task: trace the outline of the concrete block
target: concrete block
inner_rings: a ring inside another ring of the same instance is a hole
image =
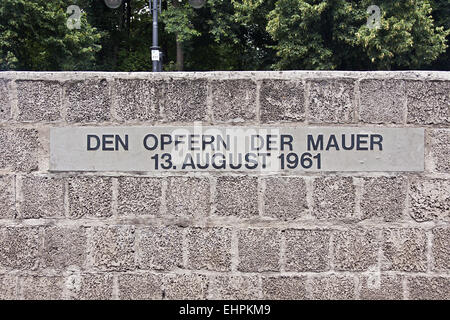
[[[1,79],[0,80],[0,121],[10,120],[12,115],[11,114],[11,107],[9,101],[9,90],[8,85],[9,87],[9,81]]]
[[[408,277],[407,283],[409,294],[409,300],[450,300],[450,277],[435,277],[419,276],[417,277]]]
[[[446,179],[427,179],[420,177],[422,178],[413,178],[410,182],[409,194],[410,208],[410,214],[413,219],[418,222],[422,222],[436,220],[450,221],[450,181]]]
[[[405,119],[404,114],[406,102],[405,88],[404,81],[398,80],[385,80],[367,79],[360,82],[360,107],[359,112],[361,121],[365,123],[392,123],[399,124],[404,123]]]
[[[238,231],[238,245],[239,259],[238,270],[244,272],[280,271],[281,232],[276,229],[247,229]]]
[[[118,213],[121,215],[158,215],[160,210],[162,191],[162,179],[158,178],[125,177],[120,177],[118,180]]]
[[[196,270],[227,271],[231,270],[231,230],[226,228],[189,228],[187,234],[188,268]]]
[[[306,281],[306,277],[302,276],[298,277],[282,276],[262,276],[262,285],[263,299],[268,300],[307,300]]]
[[[285,231],[285,270],[295,272],[316,272],[329,270],[329,263],[330,259],[329,252],[330,238],[331,232],[327,230],[301,230],[289,229]]]
[[[16,80],[18,104],[18,121],[27,122],[48,122],[57,121],[62,119],[61,113],[62,107],[62,85],[56,81],[44,81]]]
[[[210,82],[210,84],[212,95],[212,111],[214,121],[221,122],[234,121],[232,122],[251,121],[256,121],[256,93],[257,85],[253,80],[247,79],[240,79],[238,80],[214,80]]]
[[[138,263],[140,269],[168,270],[172,270],[176,268],[182,268],[183,260],[183,252],[182,248],[183,240],[183,228],[175,227],[167,226],[169,227],[151,227],[140,229],[137,231]]]
[[[312,212],[318,219],[350,219],[355,217],[355,195],[356,189],[352,177],[322,177],[318,178],[315,178],[313,184],[313,196],[314,204]]]
[[[290,220],[300,218],[308,208],[306,193],[306,184],[303,178],[293,177],[286,178],[284,177],[271,177],[265,179],[266,188],[264,194],[264,216],[267,216],[284,220]]]
[[[333,275],[317,276],[312,276],[308,281],[308,285],[310,292],[310,298],[313,300],[352,300],[356,299],[355,290],[355,286],[356,280],[354,276],[347,275],[343,275],[331,274]]]
[[[363,197],[362,195],[361,205],[362,219],[368,219],[378,217],[385,221],[389,222],[401,219],[405,208],[407,189],[407,181],[406,177],[377,177],[375,178],[364,178]]]
[[[194,274],[188,275],[177,274],[175,275],[164,275],[164,286],[163,297],[169,300],[206,300],[207,290],[208,284],[206,276]]]
[[[149,274],[120,274],[118,277],[119,299],[124,300],[163,300],[163,295],[162,286],[163,284],[161,275]]]
[[[19,299],[18,290],[18,276],[10,274],[3,274],[5,275],[0,275],[0,300],[15,300]]]
[[[397,275],[386,275],[374,274],[372,275],[361,275],[359,281],[359,287],[360,295],[359,299],[364,300],[403,300],[403,290],[402,277]]]
[[[15,177],[7,175],[0,175],[0,219],[14,218],[16,213],[15,206]]]
[[[381,263],[382,270],[387,270],[413,272],[427,271],[427,248],[427,238],[425,232],[420,229],[408,228],[410,229],[387,229],[383,230],[383,255]]]
[[[85,216],[90,217],[110,217],[112,214],[112,208],[111,204],[112,198],[112,179],[109,177],[102,177],[81,176],[77,177],[72,177],[68,179],[68,187],[70,218],[80,218]]]
[[[334,261],[335,270],[346,271],[365,271],[372,267],[377,265],[378,261],[378,253],[380,246],[380,241],[379,232],[376,230],[354,229],[343,231],[334,231],[333,243]]]
[[[135,268],[135,227],[131,226],[110,226],[108,227],[95,227],[90,230],[91,236],[89,251],[91,254],[91,262],[94,267],[103,270],[118,270],[120,271],[131,270]]]
[[[64,179],[58,177],[40,176],[23,176],[21,183],[21,189],[22,195],[19,199],[19,218],[31,218],[35,219],[42,218],[47,218],[64,217]]]
[[[61,300],[62,298],[64,283],[64,278],[60,276],[27,276],[20,279],[23,300]]]
[[[340,80],[318,80],[310,81],[309,108],[308,120],[312,123],[355,123],[355,115],[354,90],[355,82],[351,80],[338,79]]]
[[[78,283],[72,288],[71,293],[73,295],[72,299],[81,300],[109,300],[113,299],[113,274],[82,274],[80,278]],[[67,286],[67,280],[66,283]]]
[[[407,107],[408,105],[407,122],[413,124],[439,124],[446,125],[450,124],[450,81],[406,81]]]
[[[260,291],[259,280],[257,276],[213,276],[209,279],[208,294],[208,300],[256,300],[260,298]]]
[[[439,271],[450,271],[450,228],[448,227],[439,228],[433,229],[433,242],[432,249],[433,269]]]
[[[111,120],[111,104],[110,89],[108,83],[105,79],[99,79],[97,80],[71,81],[65,84],[65,106],[67,110],[66,120],[72,123],[76,122],[81,123],[104,122]]]
[[[180,217],[205,217],[209,215],[210,209],[210,184],[208,178],[180,177],[171,177],[167,179],[166,203],[168,214]]]
[[[44,227],[44,239],[43,264],[46,268],[50,268],[60,270],[75,266],[79,268],[85,267],[84,266],[87,254],[87,237],[85,227],[59,227],[53,226],[53,227]]]
[[[38,268],[39,264],[39,253],[41,249],[41,237],[39,227],[4,227],[0,229],[0,243],[2,244],[0,247],[0,268],[22,270],[34,270]]]
[[[38,135],[38,131],[34,129],[12,129],[0,128],[0,140],[3,144],[2,152],[0,154],[0,169],[10,169],[16,172],[29,172],[38,169],[38,150],[39,146]]]
[[[216,192],[216,203],[217,205],[215,214],[222,216],[233,216],[243,218],[250,218],[258,215],[258,179],[255,177],[241,176],[243,177],[220,177],[217,179]]]
[[[137,80],[117,79],[114,83],[114,89],[116,102],[115,111],[119,121],[132,122],[155,121],[160,119],[160,110],[154,92],[154,85],[152,81],[146,80]]]
[[[449,149],[450,141],[450,130],[433,130],[431,133],[431,153],[433,164],[434,170],[441,173],[450,173],[450,147]]]

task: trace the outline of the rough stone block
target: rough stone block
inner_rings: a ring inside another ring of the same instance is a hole
[[[64,278],[60,276],[28,276],[21,279],[22,295],[23,299],[28,300],[61,300],[62,298],[64,283]]]
[[[194,275],[170,275],[164,276],[164,288],[163,295],[166,299],[171,300],[202,300],[206,299],[208,282],[206,276],[193,274]]]
[[[374,274],[372,275],[362,275],[359,280],[360,292],[360,299],[365,300],[403,300],[403,292],[402,277],[395,275],[386,275]]]
[[[236,80],[215,80],[210,83],[212,95],[212,105],[213,119],[220,122],[233,121],[249,121],[256,120],[256,91],[257,87],[255,81],[248,79],[240,79]]]
[[[414,300],[450,300],[450,277],[433,277],[419,276],[417,277],[412,277],[408,278],[407,284],[409,291],[409,299]]]
[[[111,101],[108,82],[104,79],[100,79],[98,80],[74,81],[66,83],[65,94],[65,105],[67,110],[66,121],[71,122],[89,123],[92,122],[105,122],[111,120]]]
[[[212,276],[209,282],[209,286],[208,299],[213,300],[256,300],[260,298],[260,291],[259,280],[257,276]]]
[[[442,124],[446,125],[450,124],[450,81],[406,81],[407,106],[408,106],[407,122],[414,124]]]
[[[404,112],[406,101],[404,81],[396,80],[384,80],[369,79],[360,81],[360,118],[362,122],[369,123],[394,123],[399,124],[404,123]]]
[[[20,80],[16,81],[18,102],[18,121],[33,121],[31,122],[38,121],[49,122],[61,120],[62,98],[62,85],[56,81],[41,81]]]
[[[207,81],[202,79],[194,80],[178,79],[174,79],[170,81],[155,83],[156,87],[157,100],[162,107],[165,120],[171,122],[182,122],[205,121],[207,120],[207,109],[206,105],[207,95]]]
[[[118,276],[119,298],[122,300],[160,300],[163,298],[162,283],[162,278],[160,275],[150,274],[122,274]]]
[[[0,228],[0,243],[2,244],[0,247],[0,268],[23,270],[33,270],[39,267],[39,252],[41,248],[41,237],[39,228],[35,227],[6,227],[4,228]]]
[[[410,214],[413,219],[418,222],[422,222],[434,220],[439,220],[450,221],[450,181],[445,179],[433,179],[415,178],[410,181],[409,195],[410,207]]]
[[[137,234],[138,248],[138,264],[140,269],[171,270],[182,267],[183,259],[183,252],[182,248],[183,238],[183,229],[178,227],[172,227],[151,227],[140,229]]]
[[[313,184],[313,201],[314,199],[313,215],[320,219],[350,219],[355,217],[355,193],[356,189],[351,177],[322,177],[318,178],[315,178]]]
[[[262,285],[263,299],[268,300],[303,300],[307,299],[306,282],[306,277],[290,277],[286,276],[272,277],[268,277],[264,276],[262,279]]]
[[[380,247],[380,239],[379,234],[376,230],[354,229],[343,231],[335,231],[333,240],[334,260],[335,270],[348,271],[365,271],[372,267],[377,265],[378,259],[378,251]]]
[[[361,204],[362,219],[366,219],[375,217],[379,217],[388,222],[401,219],[405,206],[407,187],[407,179],[404,177],[379,177],[375,178],[364,178],[364,189]]]
[[[354,91],[355,82],[351,80],[342,80],[316,80],[310,82],[309,113],[308,118],[311,123],[351,123],[355,122],[355,114]]]
[[[264,215],[285,220],[289,220],[299,218],[308,208],[306,197],[306,184],[303,178],[291,177],[287,178],[281,177],[273,177],[265,179],[266,186],[264,196]]]
[[[131,226],[111,226],[109,227],[95,227],[90,230],[91,234],[91,241],[89,251],[91,254],[92,263],[94,267],[104,270],[132,270],[135,266],[135,250],[134,246],[135,242],[135,228]]]
[[[75,218],[80,218],[85,216],[92,217],[110,217],[112,214],[112,208],[111,204],[112,198],[112,179],[109,177],[92,177],[87,176],[83,177],[71,177],[68,181],[68,189],[69,199],[70,217]]]
[[[9,101],[9,91],[8,89],[9,81],[8,81],[1,79],[0,82],[0,121],[9,120],[11,119],[11,107]]]
[[[168,178],[168,183],[166,195],[166,202],[168,214],[176,216],[205,217],[209,215],[210,207],[210,184],[208,178],[178,177]]]
[[[296,81],[270,79],[262,80],[260,91],[261,122],[265,123],[278,122],[301,122],[305,120],[305,89],[303,83]]]
[[[52,268],[61,270],[70,267],[76,266],[79,268],[83,268],[87,254],[87,237],[85,227],[46,227],[44,230],[44,240],[43,263],[46,268]]]
[[[2,141],[3,146],[2,151],[0,154],[0,168],[4,169],[8,168],[17,172],[27,172],[39,169],[38,168],[38,150],[39,146],[38,135],[38,131],[34,129],[4,129],[0,128],[0,141]]]
[[[226,228],[190,228],[187,235],[188,251],[188,268],[196,270],[229,271],[231,268],[231,230]]]
[[[427,239],[425,232],[420,229],[414,229],[385,229],[383,232],[383,257],[381,262],[382,270],[404,271],[411,272],[427,271],[427,259],[426,255]]]
[[[153,82],[148,80],[135,80],[119,79],[114,82],[116,104],[115,109],[119,121],[139,122],[146,121],[155,121],[160,118],[159,111],[159,105],[155,99]]]
[[[70,296],[71,299],[82,300],[109,300],[113,299],[113,274],[82,274],[81,276],[77,275],[70,277],[66,280],[66,287],[68,287]]]
[[[450,173],[450,147],[449,149],[450,143],[450,130],[433,130],[431,134],[431,152],[434,170],[441,173]]]
[[[18,293],[18,277],[15,275],[4,274],[6,275],[0,275],[0,300],[16,300],[19,298]]]
[[[22,178],[21,189],[22,195],[19,201],[19,218],[39,218],[62,217],[64,216],[64,180],[58,177],[38,176],[25,176]]]
[[[450,270],[450,228],[437,228],[433,230],[433,244],[432,248],[433,266],[434,270],[446,271]]]
[[[238,241],[239,261],[238,270],[245,272],[279,271],[280,269],[281,232],[276,229],[247,229],[238,231]]]
[[[329,252],[330,236],[331,232],[327,230],[298,230],[290,229],[285,231],[285,271],[303,272],[308,271],[316,272],[329,270]]]
[[[135,215],[158,215],[160,210],[162,191],[162,179],[158,178],[125,177],[120,177],[118,180],[118,213],[122,215],[132,214]]]
[[[250,218],[258,215],[258,179],[255,177],[241,176],[243,177],[220,177],[217,179],[216,192],[216,204],[217,202],[216,214],[222,216],[234,216],[244,218]]]
[[[15,176],[1,175],[0,176],[0,219],[5,218],[14,218],[15,214]]]
[[[355,290],[355,278],[352,276],[343,275],[339,275],[333,274],[334,275],[318,276],[313,276],[308,280],[308,284],[310,291],[310,298],[314,300],[351,300],[356,299]]]

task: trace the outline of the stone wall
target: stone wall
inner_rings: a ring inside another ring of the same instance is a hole
[[[28,73],[2,72],[0,78],[0,299],[184,299],[281,299],[450,299],[450,72],[309,72],[131,73]],[[247,126],[346,126],[417,127],[426,129],[425,171],[418,173],[319,173],[287,174],[175,173],[169,174],[112,172],[102,173],[55,173],[49,171],[49,128],[67,126],[140,126],[191,125],[195,122],[206,125]]]

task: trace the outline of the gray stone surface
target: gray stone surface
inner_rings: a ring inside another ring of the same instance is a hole
[[[113,274],[95,273],[89,274],[82,274],[79,282],[71,292],[74,296],[73,295],[73,299],[84,300],[109,300],[113,299]],[[67,286],[67,280],[66,283]]]
[[[107,80],[103,79],[97,79],[95,80],[75,81],[67,82],[65,86],[65,96],[66,120],[71,123],[77,122],[81,123],[104,122],[111,120],[111,104],[110,89]]]
[[[208,284],[206,276],[202,275],[192,274],[194,275],[168,275],[164,276],[164,289],[163,294],[166,299],[173,300],[204,300],[206,297]]]
[[[433,130],[431,133],[431,153],[433,161],[434,170],[441,173],[450,173],[450,160],[449,162],[450,156],[450,130],[446,130]]]
[[[318,80],[310,81],[309,107],[308,120],[312,123],[353,123],[355,120],[355,113],[354,88],[355,84],[353,80],[335,79],[337,80]]]
[[[39,253],[41,249],[42,240],[39,227],[0,227],[0,243],[5,244],[0,246],[0,269],[33,270],[37,269],[39,266]]]
[[[238,270],[244,272],[280,271],[280,265],[281,233],[278,229],[247,229],[238,231],[238,245],[239,259]]]
[[[20,279],[22,291],[22,298],[25,300],[62,300],[64,278],[60,276],[28,276]]]
[[[18,293],[18,276],[9,274],[4,274],[6,275],[0,275],[0,300],[16,300],[19,298]]]
[[[253,80],[243,79],[241,80],[215,80],[210,82],[210,84],[212,95],[212,107],[211,105],[214,120],[220,122],[231,121],[235,122],[248,121],[256,121],[256,99],[257,95],[256,91],[257,87],[255,82]]]
[[[101,270],[117,270],[121,271],[134,269],[136,264],[135,261],[135,226],[110,226],[108,227],[96,227],[92,228],[90,238],[89,249],[92,266]]]
[[[70,212],[70,218],[93,217],[110,217],[112,214],[111,200],[112,202],[112,180],[108,177],[92,177],[87,176],[83,177],[71,177],[68,181],[68,196]]]
[[[0,139],[4,146],[0,155],[0,168],[7,168],[17,172],[30,172],[38,169],[38,147],[39,149],[38,133],[36,129],[30,129],[20,128],[16,129],[0,128]]]
[[[124,300],[160,300],[163,298],[162,281],[162,276],[153,274],[119,274],[118,279],[119,299]]]
[[[310,298],[313,300],[352,300],[356,298],[355,293],[355,282],[356,280],[354,276],[331,274],[333,275],[317,276],[312,276],[308,281],[308,285],[310,289]]]
[[[381,263],[382,270],[389,270],[413,272],[423,272],[427,270],[427,238],[425,233],[423,230],[416,228],[402,229],[385,229],[383,232],[383,255]]]
[[[183,229],[178,227],[172,227],[151,227],[139,229],[137,233],[137,241],[138,245],[137,249],[138,253],[138,265],[140,269],[168,270],[172,270],[176,268],[182,268],[183,258],[183,251],[182,247],[183,239]]]
[[[257,276],[213,276],[209,278],[208,291],[208,299],[213,300],[256,300],[260,298],[260,289],[259,280]]]
[[[297,81],[279,80],[264,80],[261,82],[260,97],[260,117],[262,123],[285,122],[301,122],[305,120],[305,88],[302,82]]]
[[[230,271],[231,267],[231,230],[227,228],[189,228],[187,235],[188,268],[198,270],[226,271]]]
[[[220,177],[217,179],[216,194],[216,214],[222,216],[233,216],[243,218],[250,218],[258,215],[258,179],[255,177],[242,176],[240,177]]]
[[[358,228],[345,231],[335,231],[333,239],[334,265],[335,270],[346,271],[365,271],[377,265],[378,261],[378,251],[380,247],[380,243],[379,232],[376,230],[369,230]]]
[[[61,115],[62,105],[62,85],[57,81],[38,81],[16,80],[18,104],[18,121],[29,122],[38,122],[36,121],[48,122],[57,121],[62,119]]]
[[[59,177],[47,176],[35,176],[27,175],[22,178],[21,190],[22,194],[19,203],[19,218],[31,218],[35,219],[40,218],[47,218],[64,217],[64,204],[65,180]]]
[[[306,282],[306,277],[271,276],[262,276],[262,283],[263,299],[268,300],[302,300],[307,299]]]
[[[395,275],[386,275],[374,274],[372,275],[362,275],[359,280],[359,287],[360,295],[359,299],[364,300],[403,300],[403,280],[401,276]]]
[[[167,214],[182,217],[205,217],[209,215],[210,209],[210,184],[208,178],[182,177],[169,177],[168,182],[166,196]]]
[[[450,221],[450,180],[446,179],[437,179],[413,178],[410,182],[409,194],[410,210],[410,214],[413,219],[418,222],[424,222],[434,220]]]
[[[285,178],[283,177],[272,177],[264,179],[266,185],[264,195],[264,216],[267,216],[284,220],[290,220],[302,217],[308,208],[306,185],[304,178],[292,177]]]
[[[118,213],[121,215],[158,215],[160,210],[162,191],[162,178],[124,177],[120,177],[118,180]]]
[[[419,276],[417,277],[412,277],[408,278],[409,299],[414,300],[450,300],[450,277],[433,277]]]
[[[331,232],[327,230],[303,230],[289,229],[285,231],[285,270],[289,272],[321,272],[329,270],[329,260],[330,262],[329,252],[330,236]]]
[[[9,90],[8,92],[9,81],[4,80],[0,78],[0,121],[9,120],[11,119],[11,107],[9,101]]]
[[[13,218],[16,212],[15,207],[15,177],[11,175],[0,175],[0,219]]]
[[[319,219],[350,219],[355,217],[355,194],[356,190],[352,177],[321,177],[319,178],[315,178],[313,184],[313,196],[314,206],[312,211],[313,215]]]
[[[359,85],[360,89],[360,106],[359,113],[361,121],[365,123],[391,123],[400,124],[405,122],[404,115],[406,101],[404,81],[394,80],[386,80],[369,79],[365,80],[362,80]]]
[[[361,202],[362,219],[376,218],[380,218],[387,222],[395,221],[401,219],[404,211],[407,191],[407,177],[399,177],[386,177],[364,178],[364,189]]]
[[[450,271],[450,227],[444,227],[440,228],[433,229],[433,242],[432,251],[433,265],[433,269],[439,271]]]
[[[407,122],[413,124],[442,124],[446,125],[450,124],[450,81],[406,81],[406,88],[408,111],[407,118]]]

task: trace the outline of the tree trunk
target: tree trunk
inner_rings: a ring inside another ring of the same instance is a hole
[[[182,42],[179,41],[179,38],[177,33],[176,38],[176,53],[177,51],[176,65],[177,71],[183,71],[184,69],[184,51]]]

